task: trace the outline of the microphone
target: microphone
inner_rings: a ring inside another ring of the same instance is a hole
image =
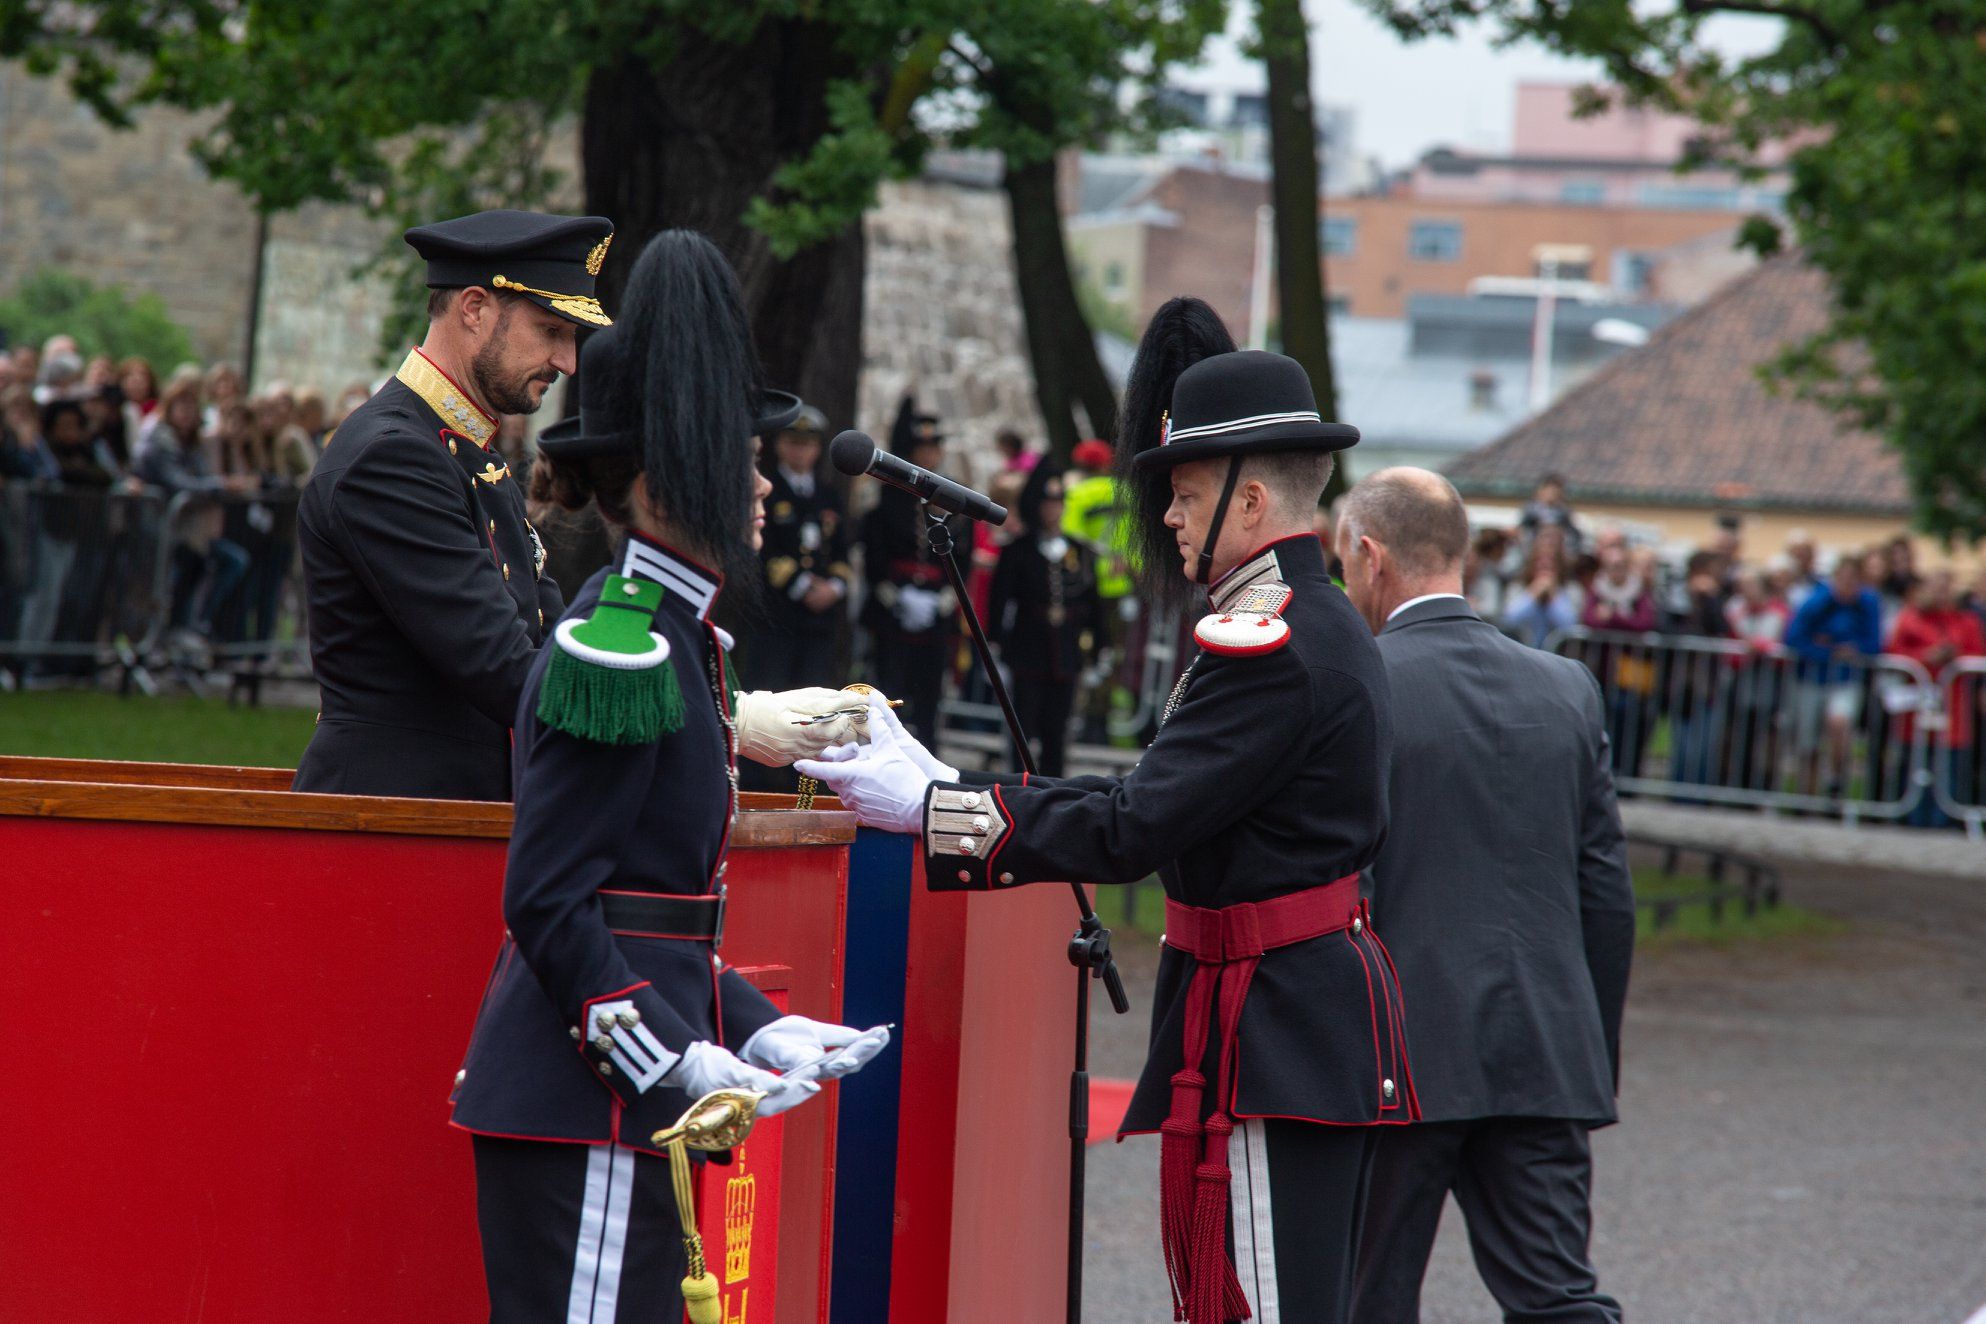
[[[905,491],[942,510],[994,525],[1004,524],[1008,511],[982,494],[880,449],[872,438],[852,428],[837,435],[830,445],[830,461],[839,472],[852,477],[866,474]]]

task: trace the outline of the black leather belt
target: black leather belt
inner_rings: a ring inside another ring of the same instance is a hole
[[[721,943],[726,899],[724,887],[713,894],[695,897],[602,889],[597,893],[608,928],[616,933],[631,936],[665,937]]]

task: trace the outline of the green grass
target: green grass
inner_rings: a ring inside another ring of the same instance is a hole
[[[1701,944],[1718,948],[1746,942],[1831,935],[1846,930],[1842,921],[1781,902],[1776,908],[1760,908],[1753,916],[1745,916],[1735,893],[1725,900],[1721,919],[1713,919],[1709,902],[1695,901],[1682,904],[1656,930],[1654,909],[1644,905],[1637,911],[1637,943],[1657,947]],[[1106,924],[1157,936],[1164,928],[1164,896],[1156,877],[1133,888],[1097,887],[1095,906]],[[1635,872],[1636,898],[1644,902],[1665,897],[1685,897],[1707,892],[1711,885],[1705,877],[1682,874],[1667,879],[1654,869],[1642,869]],[[1384,933],[1383,915],[1377,927]]]
[[[294,767],[312,733],[315,715],[309,710],[267,707],[230,707],[221,699],[123,697],[93,692],[50,691],[24,694],[0,694],[0,754],[138,761]]]

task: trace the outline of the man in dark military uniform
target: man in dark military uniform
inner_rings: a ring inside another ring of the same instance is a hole
[[[819,472],[826,420],[819,410],[805,405],[794,422],[777,434],[765,473],[770,485],[760,558],[768,589],[766,623],[753,631],[745,661],[754,682],[769,689],[787,689],[818,682],[831,659],[853,575],[848,552],[848,536],[839,497]]]
[[[904,702],[907,725],[926,740],[935,740],[944,675],[956,640],[957,603],[941,562],[929,552],[925,508],[916,496],[893,486],[884,486],[874,507],[864,516],[861,536],[868,593],[861,620],[869,632],[877,687]],[[923,468],[937,470],[942,463],[944,438],[935,416],[917,412],[913,396],[904,396],[890,436],[890,451]]]
[[[313,665],[321,693],[320,721],[292,784],[296,791],[502,801],[510,796],[511,723],[532,659],[562,611],[562,596],[544,571],[544,549],[526,517],[523,482],[491,447],[502,416],[536,412],[549,385],[575,369],[577,328],[609,325],[593,289],[613,231],[607,219],[492,211],[408,230],[405,238],[428,263],[430,329],[387,384],[340,425],[300,499],[299,525]]]
[[[1080,678],[1094,653],[1103,618],[1095,553],[1063,532],[1064,474],[1045,460],[1030,473],[1016,506],[1025,531],[1001,551],[989,589],[988,630],[1012,676],[1016,715],[1038,748],[1037,769],[1046,776],[1063,773],[1069,723]]]
[[[795,764],[823,780],[867,823],[922,834],[927,883],[936,890],[998,890],[1051,879],[1124,884],[1158,872],[1167,894],[1165,943],[1155,994],[1150,1052],[1121,1133],[1161,1132],[1161,1233],[1180,1317],[1202,1324],[1242,1319],[1337,1324],[1347,1312],[1373,1126],[1416,1118],[1397,983],[1361,898],[1359,877],[1385,840],[1391,726],[1386,678],[1376,647],[1354,608],[1328,578],[1310,520],[1336,450],[1356,442],[1356,430],[1320,420],[1303,368],[1281,355],[1238,351],[1204,303],[1174,299],[1148,328],[1126,397],[1126,451],[1134,451],[1132,532],[1147,572],[1183,562],[1213,608],[1194,631],[1202,650],[1175,687],[1164,723],[1140,765],[1125,777],[962,779],[871,709],[871,743]]]

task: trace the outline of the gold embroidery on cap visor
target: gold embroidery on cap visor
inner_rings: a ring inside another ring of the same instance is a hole
[[[602,268],[613,235],[611,233],[604,238],[589,252],[585,261],[585,268],[589,276],[597,276]]]
[[[491,282],[494,287],[520,293],[535,295],[548,300],[552,310],[587,323],[600,326],[611,326],[612,322],[596,299],[590,296],[573,295],[530,287],[499,274]]]

